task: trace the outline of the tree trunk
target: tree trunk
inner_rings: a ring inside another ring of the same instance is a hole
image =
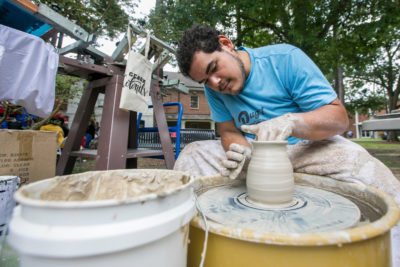
[[[388,134],[388,141],[395,142],[399,141],[398,140],[397,133],[397,131],[389,131]]]
[[[396,109],[397,107],[397,101],[395,101],[394,95],[388,90],[387,89],[389,100],[388,99],[389,105],[389,113],[391,113],[391,111]],[[397,131],[391,130],[393,131],[388,131],[388,136],[387,141],[394,142],[398,142]]]
[[[238,3],[237,2],[235,6],[236,10],[236,26],[237,38],[236,43],[235,41],[237,47],[242,46],[242,29],[240,12],[240,8]]]
[[[344,104],[344,93],[343,76],[343,72],[341,66],[338,66],[336,70],[335,81],[335,90],[337,94],[340,101]]]

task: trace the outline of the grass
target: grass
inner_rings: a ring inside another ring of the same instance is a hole
[[[76,160],[73,171],[72,172],[73,174],[80,173],[93,170],[94,169],[95,161],[94,159],[82,159],[78,158],[80,159]]]
[[[351,140],[365,148],[368,152],[381,161],[388,167],[392,169],[395,172],[393,169],[400,168],[400,143],[395,143],[379,140]]]

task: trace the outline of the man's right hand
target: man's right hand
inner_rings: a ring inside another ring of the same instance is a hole
[[[252,134],[256,135],[256,140],[261,141],[271,141],[284,140],[291,136],[295,128],[295,122],[299,121],[299,117],[294,114],[289,113],[257,124],[249,125],[242,125],[241,127],[242,131]]]
[[[227,159],[222,162],[222,164],[226,169],[222,171],[221,170],[221,175],[227,177],[231,179],[236,179],[239,175],[243,168],[246,168],[249,162],[251,155],[251,150],[249,147],[241,145],[235,143],[231,143],[233,144],[230,144],[229,149],[226,153],[226,155]]]

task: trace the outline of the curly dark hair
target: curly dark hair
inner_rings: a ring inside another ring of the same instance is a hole
[[[201,25],[197,24],[192,27],[184,32],[178,44],[177,55],[177,59],[179,68],[183,75],[188,76],[192,62],[194,53],[198,51],[202,51],[206,53],[211,53],[215,51],[221,51],[221,46],[219,42],[219,32],[212,27],[208,25]]]

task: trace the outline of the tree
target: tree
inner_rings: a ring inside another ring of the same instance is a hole
[[[349,64],[347,72],[353,83],[368,83],[375,86],[379,95],[385,95],[386,101],[387,113],[399,108],[400,80],[400,41],[398,37],[400,33],[400,15],[399,11],[400,5],[399,1],[373,1],[369,8],[371,16],[363,24],[356,27],[355,35],[360,41],[356,43],[364,53],[360,55],[360,60],[367,63],[362,65],[354,64]],[[395,131],[389,131],[389,141],[397,141],[397,135]]]
[[[34,4],[42,3],[52,7],[60,14],[77,24],[90,33],[99,36],[107,36],[111,38],[117,37],[119,33],[126,31],[128,21],[134,21],[135,8],[137,7],[137,1],[125,0],[87,0],[83,1],[67,0],[34,0]]]
[[[385,95],[378,91],[373,91],[366,87],[364,87],[364,83],[361,83],[359,87],[354,86],[349,88],[346,92],[346,103],[345,105],[350,117],[357,111],[360,114],[366,115],[370,115],[378,111],[386,109],[386,103],[387,103]]]

